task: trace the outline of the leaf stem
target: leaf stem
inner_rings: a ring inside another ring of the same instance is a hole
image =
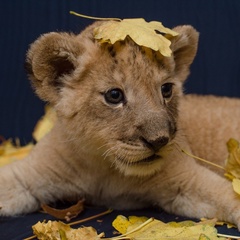
[[[153,221],[154,221],[154,218],[149,218],[149,219],[137,227],[130,231],[117,237],[109,238],[109,239],[113,240],[128,239],[132,239],[126,235],[128,235],[137,231],[144,227]]]
[[[84,222],[89,221],[94,219],[108,214],[112,212],[113,210],[111,209],[106,210],[108,211],[103,212],[87,218],[84,218],[84,219],[69,223],[68,225],[70,226],[79,224]]]
[[[223,234],[217,234],[218,237],[222,237],[230,239],[240,239],[240,236],[235,236]]]
[[[33,236],[23,239],[24,240],[31,240],[36,238],[36,235],[33,235]]]
[[[183,149],[181,149],[182,152],[191,157],[195,159],[199,160],[208,164],[214,166],[223,170],[226,171],[226,169],[220,165],[213,163],[207,160],[196,156],[190,153]]]
[[[70,14],[72,14],[79,17],[90,19],[104,21],[110,21],[108,20],[117,21],[123,21],[119,18],[104,18],[91,16],[80,14],[76,12],[72,11],[70,11]]]

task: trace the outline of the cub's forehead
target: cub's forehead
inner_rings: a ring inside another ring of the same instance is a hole
[[[118,41],[114,44],[105,43],[101,43],[93,37],[93,32],[92,28],[88,32],[83,35],[84,39],[83,43],[88,53],[88,58],[92,63],[92,67],[97,70],[101,73],[110,74],[114,77],[115,75],[124,79],[133,78],[137,80],[152,81],[153,79],[160,80],[166,78],[174,72],[175,63],[172,57],[163,57],[160,53],[145,47],[139,46],[128,37],[123,41]]]
[[[112,63],[113,69],[118,70],[125,72],[133,77],[137,80],[142,78],[146,81],[156,78],[164,77],[172,72],[173,63],[171,66],[170,61],[166,61],[161,55],[156,52],[152,50],[147,48],[141,47],[136,44],[129,38],[124,41],[118,42],[112,45],[104,46],[101,47],[101,50],[106,57],[109,58]]]
[[[171,77],[174,75],[175,67],[175,62],[173,57],[163,57],[160,52],[153,50],[149,48],[137,45],[128,35],[123,41],[118,41],[114,44],[106,43],[101,43],[94,38],[94,28],[100,25],[102,23],[96,22],[81,33],[78,37],[78,42],[83,46],[85,54],[82,55],[79,59],[79,65],[82,72],[84,71],[83,62],[86,67],[87,74],[93,80],[99,82],[101,77],[101,84],[110,85],[115,82],[123,84],[127,83],[131,84],[132,80],[136,83],[141,83],[146,84],[159,82],[161,84],[166,79]],[[81,76],[86,76],[85,72]]]

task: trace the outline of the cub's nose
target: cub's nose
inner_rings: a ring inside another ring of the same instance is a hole
[[[156,152],[158,152],[160,149],[161,148],[166,145],[169,141],[169,137],[164,136],[160,136],[162,137],[159,137],[154,140],[148,140],[144,138],[141,139],[147,147],[152,149]]]

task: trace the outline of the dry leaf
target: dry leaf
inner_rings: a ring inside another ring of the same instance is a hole
[[[221,226],[226,225],[228,229],[229,228],[237,228],[237,226],[231,223],[217,220],[216,218],[212,219],[201,218],[201,222],[199,223],[204,224],[205,224],[213,226]]]
[[[228,229],[235,228],[237,228],[237,226],[233,224],[228,222],[218,221],[216,222],[216,226],[221,226],[226,225]]]
[[[155,51],[159,51],[163,56],[170,57],[172,52],[170,48],[171,42],[168,38],[179,35],[170,29],[164,27],[161,22],[154,21],[150,22],[146,22],[144,19],[140,18],[138,19],[124,19],[121,21],[107,21],[98,27],[94,29],[94,35],[95,39],[97,39],[102,43],[107,42],[113,44],[118,41],[122,41],[128,36],[138,45],[153,49]]]
[[[33,147],[33,145],[34,144],[30,143],[28,145],[21,147],[18,143],[16,146],[10,138],[9,140],[3,141],[1,145],[0,146],[0,167],[1,167],[10,163],[17,160],[20,160],[27,156]]]
[[[43,223],[39,222],[33,226],[32,227],[34,233],[37,237],[38,239],[43,240],[96,240],[100,239],[103,235],[103,234],[98,235],[95,229],[91,227],[83,227],[76,229],[71,228],[70,226],[61,222],[53,221],[48,221],[47,223],[43,222]]]
[[[33,135],[34,138],[37,142],[42,138],[51,130],[55,123],[57,118],[56,115],[56,113],[54,109],[48,105],[46,105],[45,110],[45,114],[37,123],[34,130]]]
[[[16,140],[16,144],[13,144],[13,142],[10,138],[9,140],[3,140],[1,144],[0,145],[0,167],[1,167],[10,163],[14,161],[23,159],[27,156],[34,146],[34,144],[30,143],[24,146],[20,146],[19,140],[17,138]],[[45,114],[37,123],[34,132],[33,131],[33,136],[36,141],[38,141],[45,135],[49,132],[55,123],[56,119],[56,114],[54,110],[54,109],[49,106],[45,106]]]
[[[83,210],[84,208],[84,200],[79,200],[77,204],[71,206],[71,207],[64,209],[59,209],[53,208],[45,204],[42,204],[41,206],[44,211],[50,215],[51,215],[58,219],[69,221],[73,218],[77,217]]]
[[[229,154],[228,159],[227,157],[226,168],[227,174],[231,176],[231,175],[236,178],[239,178],[240,180],[240,148],[239,143],[238,141],[234,139],[231,139],[227,142],[227,146]]]
[[[217,236],[217,230],[213,227],[209,225],[197,225],[191,226],[173,227],[160,221],[156,220],[153,221],[138,231],[130,234],[126,234],[126,236],[131,237],[137,240],[138,239],[142,239],[147,238],[152,240],[171,239],[176,239],[195,240],[193,239],[199,240],[199,239],[201,235],[207,237],[212,240],[216,239],[220,239]]]
[[[226,163],[226,167],[225,165],[226,170],[225,177],[226,177],[232,181],[233,190],[238,194],[240,195],[240,145],[238,141],[234,139],[230,139],[227,143],[227,146],[229,154]]]

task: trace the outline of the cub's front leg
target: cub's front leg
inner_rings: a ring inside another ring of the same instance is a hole
[[[71,173],[69,164],[65,162],[62,156],[52,142],[51,135],[49,135],[36,145],[28,157],[22,160],[17,161],[4,167],[0,168],[0,216],[9,216],[33,212],[39,208],[41,203],[47,203],[55,201],[59,199],[64,199],[70,196],[75,192],[80,192],[74,184],[74,176],[72,171]],[[57,141],[56,145],[60,145]]]
[[[0,168],[0,216],[11,216],[19,214],[28,213],[34,211],[38,209],[40,204],[37,198],[34,197],[31,192],[31,187],[28,182],[32,182],[32,187],[39,176],[35,176],[32,171],[31,167],[27,166],[26,167],[27,163],[23,160],[19,161],[4,167]]]
[[[168,165],[161,175],[155,178],[152,186],[157,196],[155,194],[155,199],[162,208],[169,212],[184,216],[198,218],[206,217],[207,218],[215,218],[236,224],[240,231],[240,197],[234,192],[230,181],[204,167],[199,165],[192,158],[183,158],[178,161],[174,161]],[[152,197],[154,199],[154,191]]]

